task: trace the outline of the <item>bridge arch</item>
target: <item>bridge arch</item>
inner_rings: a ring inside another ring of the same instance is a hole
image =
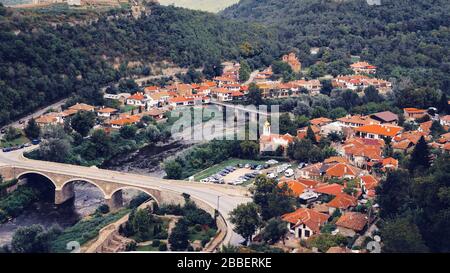
[[[26,175],[37,175],[41,176],[45,178],[52,183],[55,189],[59,188],[58,187],[58,186],[52,178],[45,174],[38,171],[26,171],[16,175],[16,177],[19,181],[21,178],[25,178]]]
[[[81,181],[79,182],[84,182],[90,184],[94,186],[101,191],[102,194],[105,199],[109,196],[108,195],[103,188],[96,183],[91,180],[83,178],[73,178],[66,181],[61,185],[60,190],[64,191],[65,189],[66,188],[74,182]]]
[[[156,195],[154,191],[157,191],[158,193],[158,190],[154,190],[131,186],[126,185],[118,188],[113,191],[110,196],[110,199],[115,199],[115,195],[116,197],[120,192],[121,194],[123,190],[130,189],[136,190],[144,193],[148,195],[156,202],[159,207],[160,203],[160,200],[154,195]]]

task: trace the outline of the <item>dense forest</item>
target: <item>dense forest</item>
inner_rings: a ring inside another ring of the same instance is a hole
[[[126,9],[118,9],[100,13],[79,14],[75,12],[64,12],[53,14],[8,9],[0,5],[0,125],[4,125],[10,121],[49,103],[74,94],[93,104],[100,104],[102,99],[99,93],[101,87],[124,76],[127,61],[140,61],[144,63],[167,60],[184,67],[192,66],[199,67],[218,64],[221,60],[247,58],[254,67],[271,63],[271,58],[280,52],[278,43],[273,43],[272,34],[263,27],[224,20],[213,14],[179,8],[151,5],[151,13],[136,20],[131,17]],[[121,65],[119,69],[113,69],[113,64],[119,58]]]
[[[384,78],[408,78],[418,87],[427,87],[444,90],[449,95],[450,73],[449,51],[450,47],[450,6],[448,0],[382,0],[380,5],[369,5],[366,0],[350,0],[346,1],[326,0],[241,0],[238,4],[231,6],[221,13],[224,17],[262,23],[278,32],[281,42],[298,51],[300,58],[305,66],[322,69],[324,73],[332,73],[338,67],[350,63],[350,55],[356,55],[379,67],[378,74]],[[310,47],[321,47],[321,53],[313,56],[309,54]]]

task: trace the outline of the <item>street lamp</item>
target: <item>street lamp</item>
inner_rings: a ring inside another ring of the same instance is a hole
[[[223,196],[218,195],[217,198],[217,211],[219,212],[220,198]]]

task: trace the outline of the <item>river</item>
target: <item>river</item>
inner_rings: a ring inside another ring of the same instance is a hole
[[[46,228],[57,225],[64,229],[72,226],[84,217],[94,212],[104,201],[101,191],[93,185],[83,182],[74,182],[75,198],[59,206],[54,205],[54,197],[44,198],[23,211],[19,216],[6,223],[0,225],[0,247],[11,243],[12,237],[17,228],[38,224]],[[148,145],[137,151],[129,154],[120,155],[104,163],[100,168],[144,174],[157,177],[164,177],[165,173],[161,164],[166,159],[175,156],[192,145],[184,142],[176,141],[159,145]],[[124,203],[127,203],[132,197],[137,195],[138,191],[128,190],[123,192]],[[27,183],[34,184],[38,178],[34,177],[29,177]]]

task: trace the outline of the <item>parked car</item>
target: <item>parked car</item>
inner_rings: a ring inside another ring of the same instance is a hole
[[[270,179],[272,179],[277,177],[278,176],[274,173],[270,173],[266,176]]]
[[[9,147],[5,147],[7,148],[3,148],[2,151],[6,153],[7,152],[9,152],[13,150]]]
[[[262,165],[257,165],[255,169],[257,170],[261,170],[265,167]]]
[[[33,139],[32,142],[33,145],[37,145],[42,141],[39,139]]]
[[[237,165],[238,168],[243,168],[244,166],[245,165],[240,163],[238,164]]]
[[[269,159],[266,163],[266,164],[273,165],[280,163],[276,160],[272,159],[270,161]]]
[[[286,177],[290,177],[294,175],[294,173],[293,169],[289,168],[290,169],[287,169],[284,173]]]

